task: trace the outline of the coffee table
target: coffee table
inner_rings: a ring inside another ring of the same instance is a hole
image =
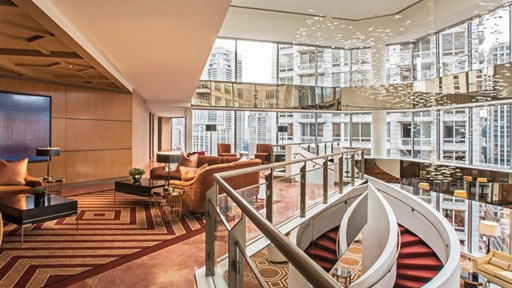
[[[5,221],[21,226],[21,244],[23,247],[24,235],[24,225],[40,223],[76,215],[78,211],[78,203],[76,200],[70,199],[56,195],[47,195],[44,200],[37,206],[35,205],[34,196],[29,194],[21,194],[18,195],[0,198],[0,211],[2,214]],[[79,220],[76,216],[77,232],[79,228]]]
[[[129,194],[144,197],[149,197],[153,198],[155,196],[152,190],[157,188],[161,188],[165,186],[165,181],[146,179],[148,178],[143,178],[139,183],[135,183],[130,179],[115,181],[114,194],[114,203],[116,203],[116,192],[122,192],[126,194]]]
[[[487,279],[476,272],[461,272],[460,275],[461,280],[463,280],[464,284],[464,288],[471,288],[484,287],[487,283]]]

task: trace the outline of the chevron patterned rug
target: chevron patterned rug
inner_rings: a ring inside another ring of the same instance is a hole
[[[180,220],[164,226],[160,220],[160,211],[151,207],[147,199],[117,192],[117,204],[113,204],[113,190],[72,197],[79,202],[79,215],[24,227],[24,246],[20,246],[21,234],[20,227],[4,222],[4,238],[0,250],[0,287],[64,287],[104,272],[182,241],[204,232],[205,222],[200,217],[196,218],[185,216]],[[76,232],[76,217],[79,217],[80,229]]]

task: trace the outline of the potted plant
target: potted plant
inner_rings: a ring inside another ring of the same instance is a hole
[[[135,168],[131,168],[129,172],[129,176],[131,176],[133,181],[133,183],[140,183],[140,179],[141,180],[143,175],[145,174],[145,170],[141,168],[139,168],[133,167]]]
[[[44,202],[47,191],[46,187],[40,186],[33,188],[32,192],[34,195],[34,206],[37,207],[41,206]]]

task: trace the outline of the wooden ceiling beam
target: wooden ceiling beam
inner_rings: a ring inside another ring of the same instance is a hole
[[[54,74],[54,79],[58,80],[71,81],[75,81],[82,82],[86,81],[101,82],[111,82],[109,79],[103,76],[89,76],[85,78],[79,75],[65,74]]]
[[[7,59],[3,58],[0,58],[0,67],[2,67],[2,68],[13,72],[17,74],[19,74],[19,76],[33,76],[33,73],[26,69],[20,68],[18,67],[13,63]]]
[[[48,54],[43,53],[39,51],[32,50],[18,49],[0,48],[0,55],[7,56],[31,57],[39,58],[60,59],[58,60],[65,59],[82,59],[77,53],[73,52],[51,52]]]
[[[60,63],[42,64],[36,64],[22,63],[18,63],[14,65],[18,67],[36,68],[52,68],[61,65]]]
[[[10,20],[4,19],[0,19],[0,24],[6,26],[26,32],[30,32],[38,35],[47,36],[54,36],[52,33],[44,29],[39,28],[19,23]]]
[[[48,55],[52,52],[51,51],[43,47],[39,44],[33,41],[32,42],[29,40],[19,36],[9,34],[1,32],[0,33],[0,37],[3,38],[15,41],[21,43],[28,44],[36,49],[42,53]]]

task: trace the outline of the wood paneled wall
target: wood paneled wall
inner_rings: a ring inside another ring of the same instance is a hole
[[[43,83],[0,78],[0,91],[16,92],[20,93],[52,96],[52,147],[61,147],[61,156],[52,159],[50,167],[52,176],[66,177],[66,183],[72,183],[126,176],[132,164],[132,95],[114,93],[76,88]],[[36,177],[46,175],[46,163],[29,163],[29,174]]]

